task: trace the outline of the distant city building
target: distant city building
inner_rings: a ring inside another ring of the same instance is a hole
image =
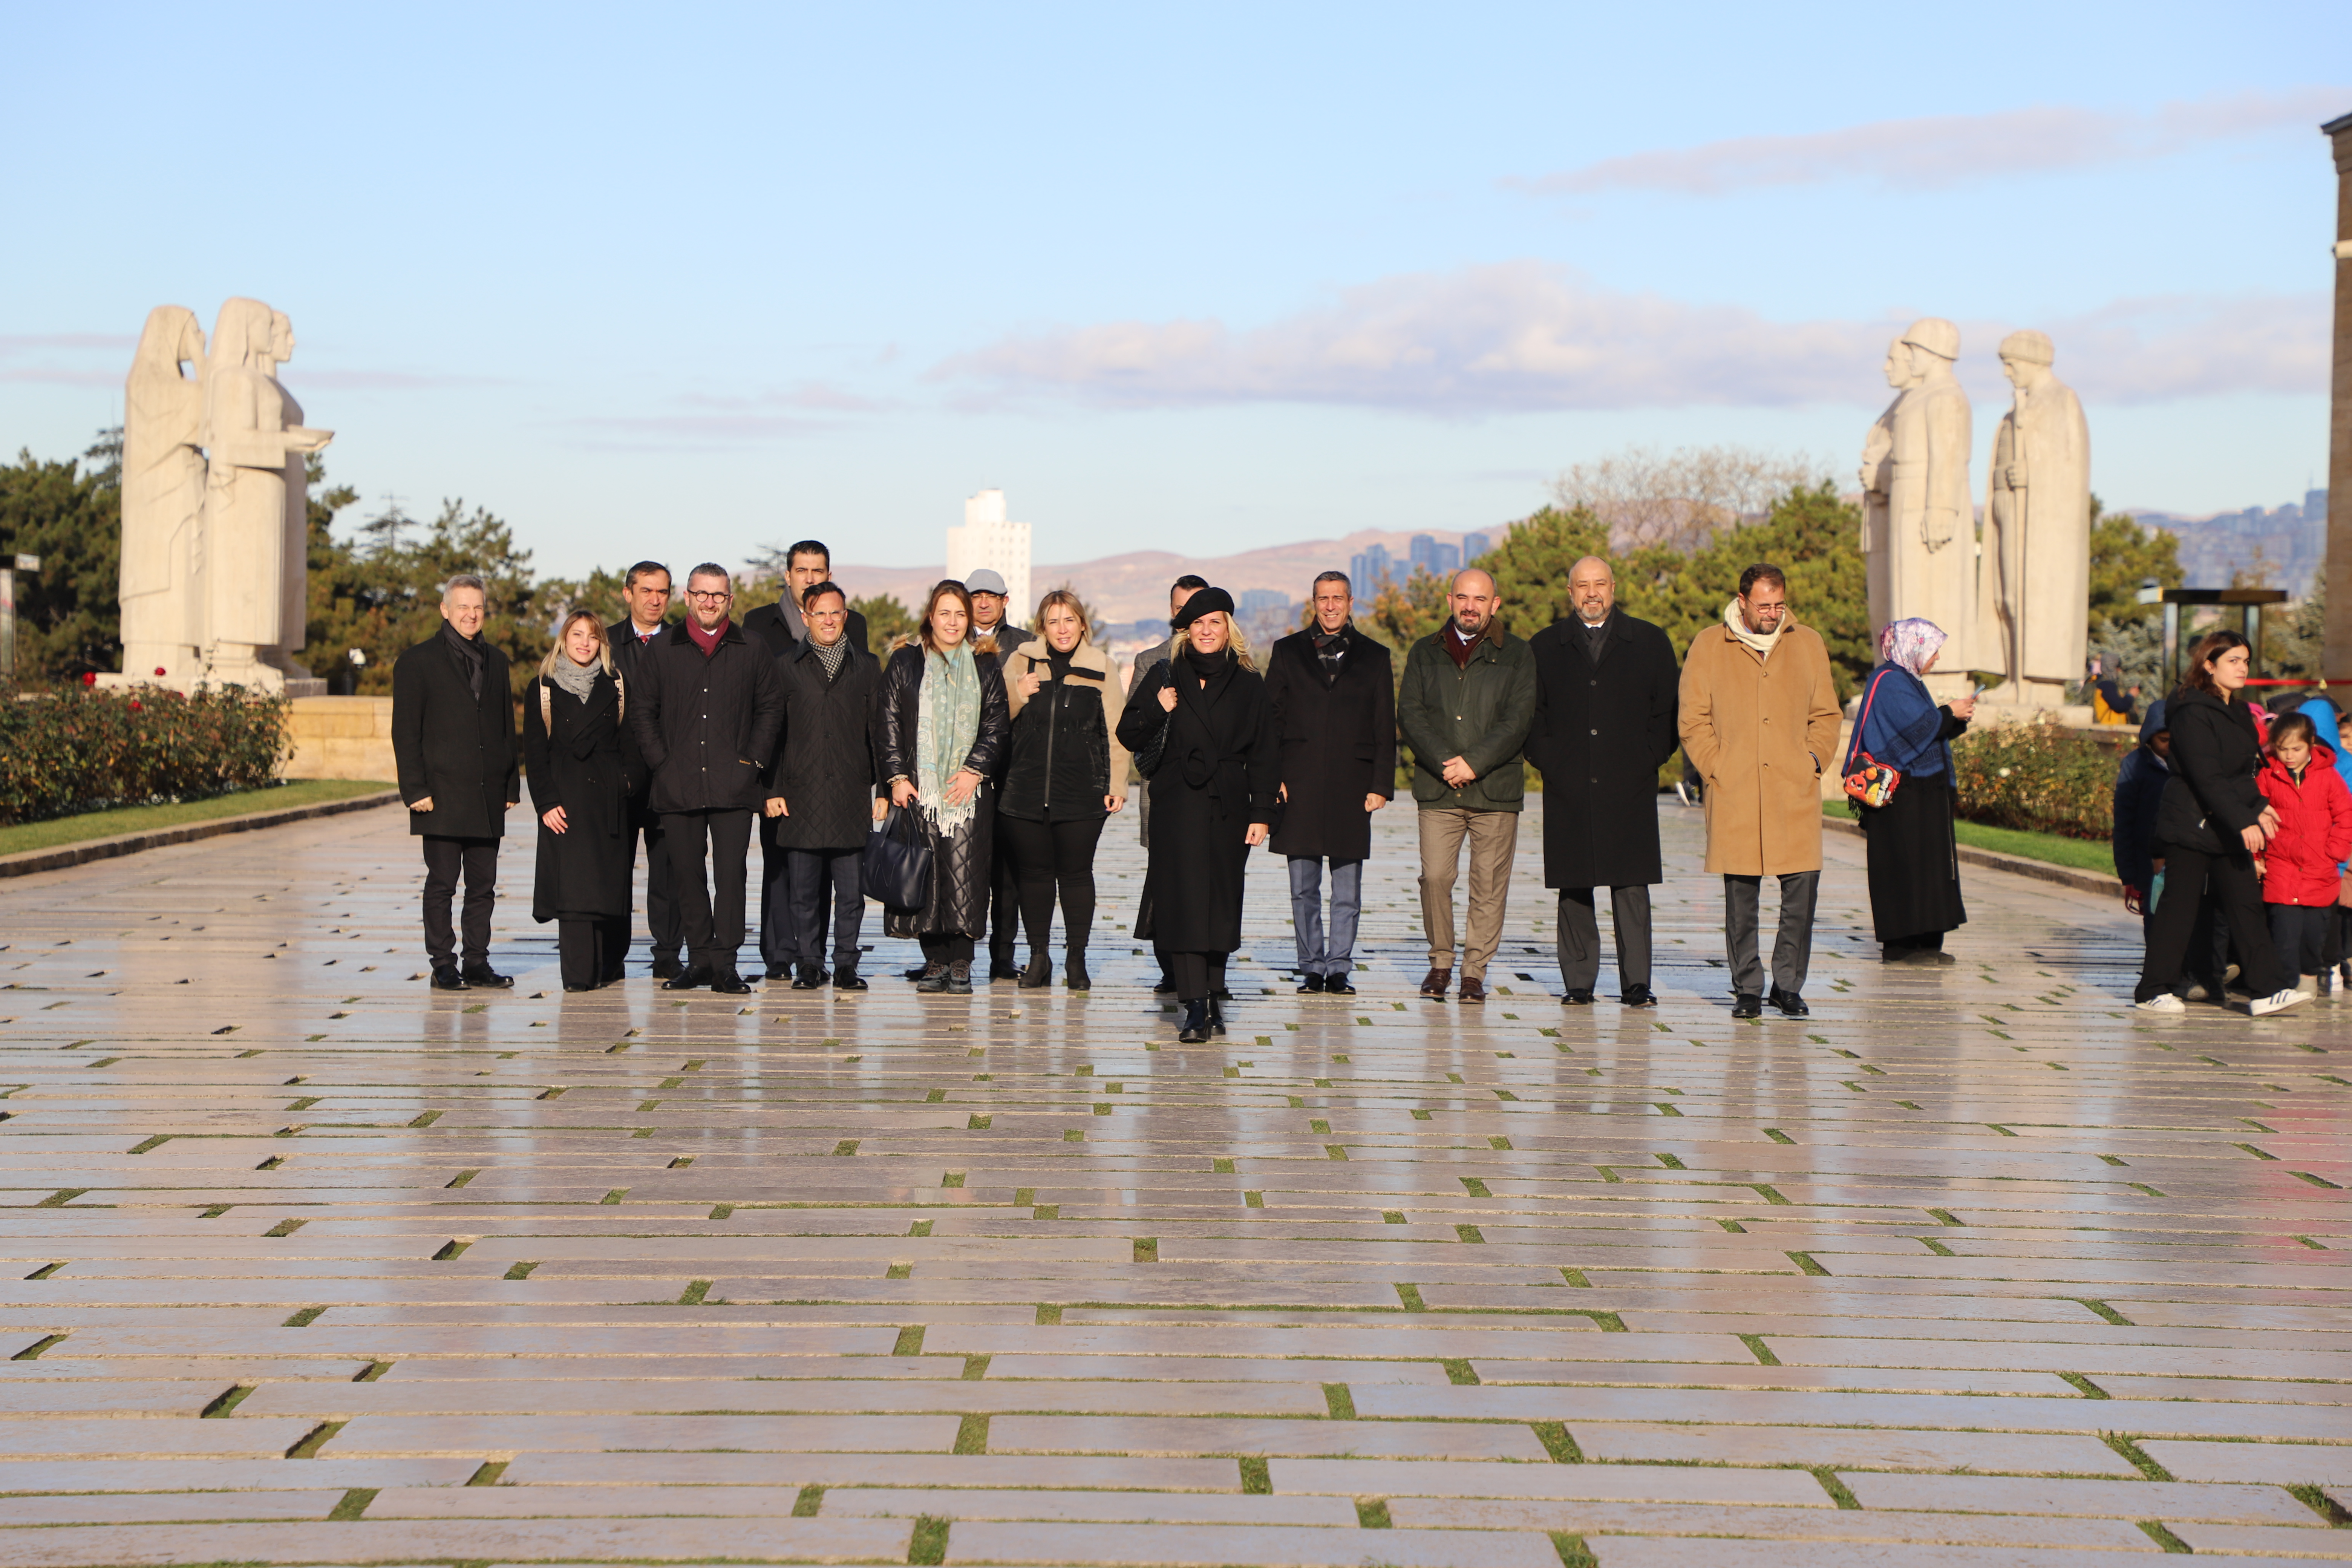
[[[1376,599],[1382,585],[1397,577],[1394,560],[1384,547],[1376,543],[1350,558],[1349,572],[1352,592],[1356,600],[1368,604]]]
[[[1478,558],[1487,553],[1491,547],[1489,536],[1483,532],[1471,532],[1465,535],[1461,544],[1461,563],[1465,566],[1475,563]]]
[[[1006,619],[1017,626],[1027,626],[1035,607],[1031,594],[1031,524],[1008,521],[1004,492],[994,489],[982,490],[965,500],[963,524],[947,529],[947,577],[960,582],[981,568],[992,568],[1003,577],[1008,587]]]
[[[1462,552],[1459,546],[1439,542],[1431,534],[1413,535],[1409,543],[1409,564],[1411,570],[1425,570],[1433,575],[1444,577],[1458,571],[1462,563]]]
[[[2241,511],[2196,517],[2150,510],[2134,511],[2137,521],[2175,535],[2186,586],[2227,587],[2241,572],[2262,579],[2248,585],[2281,588],[2298,597],[2310,591],[2326,558],[2327,490],[2309,489],[2299,506],[2292,502],[2271,510],[2254,505]]]
[[[1236,615],[1244,633],[1255,645],[1262,647],[1296,628],[1299,617],[1297,608],[1286,595],[1276,590],[1253,589],[1243,591],[1236,598]]]
[[[1286,611],[1292,602],[1281,591],[1264,589],[1250,589],[1241,592],[1235,603],[1239,613],[1248,616],[1268,611]]]

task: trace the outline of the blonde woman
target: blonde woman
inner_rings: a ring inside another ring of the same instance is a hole
[[[1124,699],[1108,659],[1093,643],[1083,603],[1067,589],[1055,589],[1041,599],[1035,624],[1042,635],[1008,656],[1003,666],[1011,712],[1010,752],[997,808],[1001,846],[1012,853],[1032,958],[1019,978],[1022,988],[1045,987],[1051,978],[1050,930],[1057,893],[1064,919],[1066,985],[1076,992],[1091,989],[1085,958],[1096,906],[1093,858],[1107,817],[1125,807],[1129,754],[1116,732]]]
[[[920,910],[886,910],[885,931],[891,936],[919,938],[926,962],[916,989],[928,994],[970,994],[974,938],[987,927],[994,803],[988,782],[1002,760],[1010,720],[1004,682],[992,639],[972,637],[971,596],[962,583],[949,580],[934,585],[916,634],[897,640],[883,674],[876,722],[880,765],[894,806],[917,812],[933,849],[932,886]]]
[[[634,859],[630,806],[645,774],[623,722],[624,687],[612,663],[606,630],[594,612],[576,608],[568,614],[524,700],[524,749],[533,810],[540,819],[532,917],[539,922],[557,921],[561,973],[565,991],[587,991],[619,978],[628,945]]]
[[[1250,848],[1266,840],[1280,783],[1278,752],[1265,683],[1233,618],[1234,603],[1228,592],[1213,586],[1194,593],[1171,622],[1184,637],[1169,661],[1153,667],[1127,704],[1117,731],[1121,743],[1146,759],[1158,752],[1151,777],[1155,829],[1148,864],[1142,934],[1167,953],[1185,1014],[1179,1040],[1196,1044],[1226,1034],[1221,1005],[1227,959],[1240,945],[1244,869]]]

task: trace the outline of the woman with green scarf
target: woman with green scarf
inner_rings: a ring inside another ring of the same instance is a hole
[[[971,637],[971,602],[962,584],[949,579],[934,585],[918,630],[894,643],[878,698],[880,763],[894,806],[915,812],[932,849],[932,879],[923,908],[886,910],[886,934],[919,939],[926,963],[918,991],[969,995],[975,936],[987,928],[993,808],[990,781],[1002,758],[1010,729],[1008,699],[992,638]]]

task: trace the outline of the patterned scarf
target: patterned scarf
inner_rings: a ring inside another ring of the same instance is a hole
[[[948,803],[944,792],[948,782],[963,765],[976,742],[981,709],[981,683],[970,638],[941,654],[926,652],[919,700],[915,754],[919,795],[941,835],[952,835],[977,816],[978,793],[960,805]]]
[[[1925,666],[1948,640],[1948,634],[1932,621],[1913,617],[1890,622],[1880,634],[1879,646],[1882,659],[1916,676],[1925,674]]]
[[[583,703],[587,701],[603,669],[603,661],[599,659],[585,665],[578,664],[566,651],[559,654],[549,672],[550,679],[559,687]]]
[[[811,643],[814,652],[823,666],[828,683],[836,678],[850,648],[845,635],[830,645]]]

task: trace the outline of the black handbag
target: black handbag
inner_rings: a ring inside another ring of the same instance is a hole
[[[1160,721],[1146,743],[1130,754],[1137,773],[1148,782],[1153,778],[1163,762],[1173,714],[1172,710],[1163,714]],[[1169,668],[1163,660],[1154,670]],[[1143,693],[1139,689],[1137,700],[1144,700]],[[1156,693],[1150,700],[1156,705]],[[1172,687],[1172,669],[1169,684]]]
[[[869,834],[861,857],[860,883],[862,894],[894,910],[920,910],[928,902],[933,878],[933,848],[914,810],[892,805],[880,830]]]

